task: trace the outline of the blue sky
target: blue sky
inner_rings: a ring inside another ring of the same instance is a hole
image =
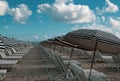
[[[49,38],[52,38],[56,36],[63,35],[69,32],[74,30],[86,28],[89,29],[97,29],[112,33],[119,37],[120,37],[120,0],[0,0],[0,34],[5,36],[17,38],[16,39],[31,41],[38,41],[45,40]]]

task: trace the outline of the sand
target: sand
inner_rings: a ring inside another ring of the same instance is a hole
[[[102,72],[108,76],[107,80],[110,81],[120,81],[120,69],[118,72],[118,69],[110,67],[110,63],[103,63],[105,62],[101,63],[96,62],[95,64],[94,62],[93,69],[94,69],[100,72]],[[89,69],[91,64],[91,60],[90,62],[91,59],[82,59],[77,55],[74,53],[73,52],[72,60],[76,60],[80,62],[81,63],[83,68],[85,69]],[[62,53],[64,55],[68,55],[66,56],[70,57],[70,49],[68,52],[64,52],[64,49]],[[59,49],[55,50],[59,52]]]
[[[12,72],[7,72],[5,79],[2,81],[48,81],[47,74],[45,71],[44,64],[42,63],[41,56],[41,52],[39,48],[40,47],[36,47],[32,49],[31,49],[25,57],[24,55],[24,57],[20,63],[18,64],[17,64],[16,68],[11,71]]]
[[[26,56],[24,56],[23,60],[18,64],[17,64],[16,68],[11,71],[12,72],[7,72],[5,79],[2,81],[49,81],[48,78],[48,76],[45,70],[45,63],[43,62],[41,57],[42,53],[42,52],[39,47],[34,47],[36,48],[31,49]],[[109,68],[107,63],[96,63],[93,68],[98,71],[105,73],[108,77],[108,80],[111,81],[120,81],[120,70],[119,73],[117,69]],[[83,68],[90,68],[90,64],[91,64],[90,60],[86,59],[81,59],[75,54],[73,54],[72,59],[77,60],[81,63]],[[68,52],[62,51],[62,54],[68,56],[69,58],[70,54],[70,50],[66,51]],[[57,51],[59,52],[59,47]]]

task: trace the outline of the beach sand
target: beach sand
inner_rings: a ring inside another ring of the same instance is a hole
[[[42,52],[39,47],[34,47],[36,48],[31,49],[25,57],[24,55],[24,57],[20,63],[18,64],[17,64],[16,68],[11,71],[12,72],[7,72],[5,79],[2,81],[49,81],[48,78],[48,76],[45,70],[45,64],[43,63],[41,58]],[[110,68],[109,69],[107,62],[106,64],[104,63],[95,63],[93,68],[98,71],[101,72],[105,73],[108,77],[108,80],[111,81],[120,81],[120,70],[118,73],[118,70]],[[81,63],[83,68],[90,68],[90,64],[91,64],[90,60],[86,59],[81,59],[75,54],[73,54],[72,58],[73,60],[77,60]],[[69,53],[63,51],[62,54],[68,56],[69,58],[70,54],[70,50],[68,51]]]
[[[41,56],[41,52],[39,48],[40,47],[36,47],[32,49],[31,49],[25,57],[24,55],[24,57],[20,63],[18,64],[17,64],[16,68],[11,71],[12,72],[7,72],[5,79],[2,81],[48,81],[47,75],[45,71],[44,64],[42,63]]]
[[[95,64],[94,62],[93,69],[94,69],[100,72],[102,72],[108,76],[107,80],[110,81],[120,81],[120,69],[118,72],[118,69],[110,67],[109,64],[111,63],[100,63],[96,62]],[[80,65],[81,63],[82,68],[87,69],[89,69],[91,64],[91,59],[81,59],[78,55],[78,53],[77,55],[75,51],[74,50],[71,60],[75,60],[79,61]],[[72,48],[68,48],[64,47],[65,48],[62,47],[63,50],[62,51],[61,55],[65,56],[70,57],[71,52]],[[55,51],[59,53],[60,53],[61,49],[61,46],[56,46]],[[52,48],[49,49],[54,49],[54,44]]]

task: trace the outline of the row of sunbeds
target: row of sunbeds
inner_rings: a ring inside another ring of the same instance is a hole
[[[30,43],[24,42],[9,38],[1,36],[0,37],[0,81],[4,79],[7,72],[13,70],[20,61],[22,60],[23,56],[25,56],[28,52],[31,47],[32,49],[32,45]]]
[[[43,48],[45,47],[40,46],[41,48],[44,52],[43,56],[43,60],[47,60],[49,62],[46,62],[46,64],[51,63],[55,65],[55,68],[50,69],[48,65],[48,67],[45,68],[47,68],[46,70],[48,73],[48,77],[50,81],[106,81],[107,77],[107,74],[106,76],[103,72],[99,72],[93,69],[92,72],[92,74],[89,78],[89,71],[91,70],[87,69],[83,69],[81,65],[76,63],[77,62],[70,62],[70,66],[67,65],[69,64],[66,64],[62,58],[62,56],[56,52],[55,52],[52,50],[47,48]]]
[[[101,51],[100,53],[98,49],[95,56],[95,63],[103,63],[109,67],[107,68],[116,69],[118,70],[119,73],[120,69],[120,54],[116,55],[106,54],[102,54]],[[74,55],[76,55],[81,59],[89,59],[90,62],[93,57],[93,51],[88,51],[79,49],[75,49],[74,47]],[[64,52],[65,53],[70,54],[71,50],[71,48],[65,47],[63,48],[62,48]],[[61,47],[57,47],[56,45],[56,49],[59,48]]]

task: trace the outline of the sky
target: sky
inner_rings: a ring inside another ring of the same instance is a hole
[[[120,0],[0,0],[0,34],[4,36],[11,37],[21,40],[30,41],[40,41],[55,37],[57,36],[64,35],[71,31],[79,29],[96,29],[105,31],[113,34],[120,38]]]

